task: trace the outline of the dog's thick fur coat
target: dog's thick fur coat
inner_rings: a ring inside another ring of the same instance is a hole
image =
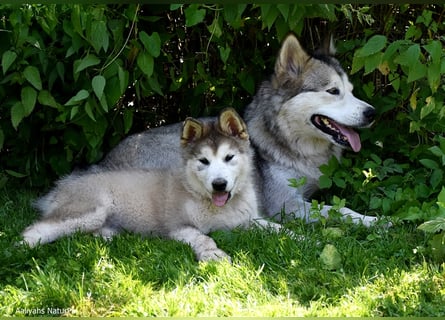
[[[32,246],[53,241],[60,237],[79,231],[98,234],[108,238],[123,230],[148,235],[156,235],[185,242],[192,247],[198,260],[229,258],[207,234],[212,231],[220,229],[228,230],[237,227],[248,227],[255,223],[277,229],[279,225],[264,221],[259,217],[257,195],[254,187],[252,153],[245,124],[233,109],[227,109],[220,114],[218,121],[205,123],[189,118],[185,120],[181,136],[176,136],[181,142],[183,163],[179,168],[158,170],[128,169],[80,174],[72,174],[58,181],[54,189],[36,202],[36,207],[42,212],[43,218],[24,230],[23,237],[25,242]]]

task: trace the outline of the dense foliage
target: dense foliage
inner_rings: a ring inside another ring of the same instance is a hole
[[[445,204],[444,177],[445,153],[444,89],[445,59],[443,54],[444,12],[443,5],[298,5],[294,4],[162,5],[1,5],[0,50],[2,80],[0,84],[0,179],[2,184],[18,181],[35,186],[45,185],[58,175],[70,172],[74,167],[96,162],[125,136],[131,133],[164,123],[179,121],[187,115],[196,116],[214,114],[222,107],[230,105],[241,111],[249,102],[261,80],[271,73],[280,42],[289,31],[297,34],[307,48],[312,49],[328,29],[335,34],[339,60],[348,71],[355,86],[355,94],[377,108],[378,118],[374,128],[362,132],[364,147],[360,154],[348,154],[341,163],[334,160],[322,168],[323,175],[320,181],[322,188],[330,187],[339,198],[346,198],[349,205],[363,212],[370,212],[430,223],[422,226],[429,231],[436,232],[444,229]]]

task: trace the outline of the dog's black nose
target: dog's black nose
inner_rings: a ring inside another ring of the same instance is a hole
[[[368,107],[363,113],[364,117],[370,122],[372,122],[374,120],[375,116],[376,113],[374,108],[370,107]]]
[[[217,178],[212,182],[212,186],[215,191],[226,191],[227,181],[225,179],[221,178]]]

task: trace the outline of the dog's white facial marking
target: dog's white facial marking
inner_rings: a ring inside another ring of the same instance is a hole
[[[197,182],[193,185],[198,186],[199,190],[195,190],[210,199],[214,205],[220,207],[225,205],[236,192],[236,188],[238,179],[243,172],[242,158],[244,156],[240,151],[233,147],[228,143],[223,143],[215,150],[209,146],[202,147],[198,154],[192,159],[188,160],[187,165],[187,173],[191,179]]]
[[[330,76],[320,75],[319,87],[311,87],[284,103],[280,112],[283,114],[281,126],[287,128],[286,133],[289,140],[294,136],[305,137],[324,140],[328,143],[332,143],[344,148],[348,147],[357,152],[361,149],[361,143],[359,135],[354,129],[371,126],[373,120],[374,108],[363,101],[355,97],[352,93],[353,87],[346,74],[341,74],[334,72],[330,72]]]

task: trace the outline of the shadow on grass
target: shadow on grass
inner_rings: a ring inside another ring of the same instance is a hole
[[[32,194],[18,196],[10,194],[3,197],[4,206],[0,212],[1,222],[0,243],[4,249],[0,254],[0,311],[0,315],[23,315],[24,310],[36,310],[42,306],[53,308],[76,310],[76,315],[280,315],[287,315],[420,316],[444,315],[443,306],[445,299],[445,280],[443,267],[430,261],[426,236],[409,225],[395,227],[387,230],[344,224],[336,226],[341,230],[340,237],[325,232],[326,227],[317,224],[307,225],[297,221],[288,226],[303,239],[296,240],[285,234],[256,229],[227,232],[214,232],[212,236],[220,247],[233,257],[233,265],[226,262],[197,263],[191,248],[181,243],[154,238],[143,238],[137,235],[123,234],[108,242],[90,235],[77,234],[33,249],[14,245],[23,229],[38,217],[28,204]],[[327,270],[319,257],[326,243],[335,246],[341,257],[341,266],[335,270]]]

